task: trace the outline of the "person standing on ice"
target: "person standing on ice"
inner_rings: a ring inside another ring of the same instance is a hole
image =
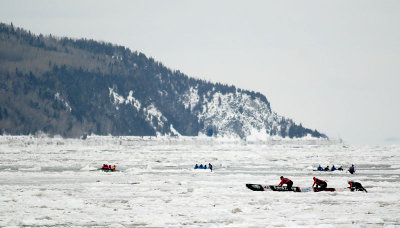
[[[354,180],[350,180],[349,179],[348,184],[351,186],[349,187],[351,191],[355,191],[353,190],[359,191],[363,191],[367,192],[367,191],[361,184],[361,183],[353,181]]]
[[[286,178],[285,178],[282,176],[280,177],[281,181],[278,185],[279,186],[283,186],[281,185],[285,184],[287,185],[287,189],[290,190],[292,189],[293,183],[290,179]]]
[[[318,187],[320,191],[324,190],[327,186],[327,183],[326,182],[315,177],[313,177],[314,183],[312,186],[313,188],[315,184],[317,189]]]
[[[356,173],[355,172],[355,168],[353,163],[350,168],[349,166],[349,168],[348,171],[352,174]]]
[[[211,171],[212,173],[212,166],[209,162],[209,168]]]

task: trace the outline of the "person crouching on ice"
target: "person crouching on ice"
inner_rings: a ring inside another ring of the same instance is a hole
[[[285,184],[287,185],[287,189],[290,190],[292,189],[293,183],[290,179],[286,178],[285,178],[282,176],[280,177],[281,181],[278,185],[279,186],[283,186],[281,185]]]
[[[355,191],[353,190],[359,191],[363,191],[367,192],[367,191],[361,184],[361,183],[350,180],[349,179],[348,184],[351,186],[349,187],[351,191]]]
[[[313,188],[315,184],[317,186],[315,187],[322,191],[323,190],[327,187],[327,183],[326,182],[315,177],[313,177],[314,183],[312,186]]]

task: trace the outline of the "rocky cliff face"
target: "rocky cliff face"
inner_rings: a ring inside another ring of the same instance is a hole
[[[134,52],[124,47],[84,39],[76,40],[41,35],[37,36],[11,25],[0,24],[0,133],[17,134],[33,134],[39,131],[51,134],[58,134],[68,137],[78,137],[84,134],[113,135],[176,135],[195,136],[199,135],[218,136],[227,136],[244,138],[251,137],[265,138],[271,135],[286,137],[302,137],[308,135],[316,137],[327,137],[317,131],[308,129],[296,124],[291,120],[280,116],[273,112],[267,99],[261,94],[218,83],[214,84],[209,82],[188,77],[180,72],[171,70],[141,53]]]

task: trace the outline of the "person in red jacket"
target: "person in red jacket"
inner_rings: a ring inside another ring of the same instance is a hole
[[[278,185],[279,186],[283,186],[281,185],[285,184],[287,185],[287,189],[290,190],[291,190],[291,189],[293,185],[293,183],[290,179],[286,178],[285,178],[282,176],[280,177],[281,181]]]
[[[318,187],[320,191],[324,190],[327,186],[327,183],[326,182],[315,177],[313,177],[314,182],[312,186],[313,188],[315,184],[317,189]]]

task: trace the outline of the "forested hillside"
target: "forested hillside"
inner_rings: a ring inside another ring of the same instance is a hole
[[[178,71],[169,69],[153,59],[124,47],[107,43],[84,39],[74,39],[37,35],[12,25],[0,24],[0,134],[34,134],[40,131],[52,135],[58,134],[67,137],[79,137],[85,134],[110,135],[178,135],[195,136],[203,134],[210,136],[232,136],[244,138],[254,134],[277,135],[284,137],[302,137],[309,134],[315,137],[327,137],[317,131],[308,129],[296,124],[291,120],[278,115],[271,110],[269,102],[264,95],[230,86],[192,78]]]

